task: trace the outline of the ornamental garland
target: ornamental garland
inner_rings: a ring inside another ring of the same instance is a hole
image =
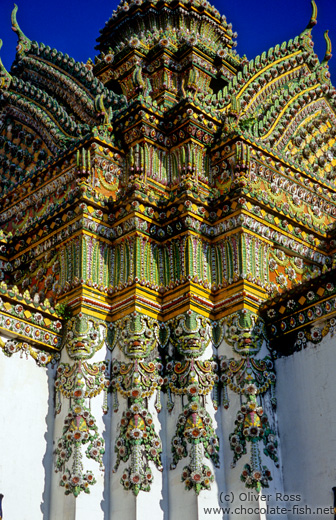
[[[82,491],[89,493],[89,486],[96,482],[94,475],[91,471],[84,471],[82,446],[87,445],[85,453],[87,458],[95,460],[103,469],[104,440],[99,434],[95,419],[90,410],[85,404],[85,399],[91,399],[103,391],[104,395],[103,412],[107,414],[107,392],[110,382],[107,376],[108,370],[108,362],[89,363],[86,359],[92,357],[103,345],[106,335],[106,328],[105,324],[87,317],[81,313],[68,321],[64,342],[69,355],[73,360],[72,364],[62,363],[58,366],[55,384],[56,393],[56,413],[61,412],[61,394],[69,400],[69,411],[64,421],[63,434],[58,441],[56,451],[56,472],[61,471],[60,485],[65,487],[65,494],[73,494],[76,498]]]
[[[171,399],[171,393],[178,395],[187,395],[191,397],[194,395],[207,395],[212,389],[216,380],[215,370],[217,369],[217,365],[213,360],[204,361],[196,360],[192,358],[181,361],[170,360],[166,365],[167,376],[164,380],[168,387],[168,408],[170,412],[174,405]]]
[[[303,349],[307,347],[308,342],[311,342],[315,344],[319,343],[326,335],[330,333],[331,337],[333,337],[336,329],[336,318],[331,318],[326,321],[323,325],[319,326],[315,325],[311,327],[306,327],[302,330],[297,333],[297,337],[294,343],[293,352],[298,351]]]
[[[114,394],[114,410],[117,411],[118,407],[117,393],[119,392],[124,398],[141,399],[148,399],[157,391],[157,398],[155,406],[158,413],[161,409],[160,394],[160,390],[163,383],[163,378],[159,375],[162,371],[162,365],[159,361],[145,363],[147,362],[136,359],[129,363],[124,363],[114,359],[111,368],[111,389]]]
[[[45,367],[49,364],[55,365],[60,357],[60,353],[51,353],[36,349],[29,344],[25,342],[21,342],[17,340],[8,340],[5,342],[2,340],[0,340],[0,347],[3,351],[6,356],[10,357],[14,354],[20,352],[21,359],[25,355],[27,360],[29,355],[36,361],[37,365],[41,367]]]
[[[55,381],[56,397],[56,413],[60,413],[61,409],[61,405],[60,394],[69,399],[73,399],[86,398],[90,399],[98,395],[103,391],[105,392],[103,411],[106,414],[108,410],[107,405],[107,391],[110,385],[108,377],[108,363],[104,362],[98,362],[91,364],[83,360],[78,360],[72,365],[65,363],[60,363],[57,369],[57,376]]]
[[[180,349],[179,352],[186,351],[185,358],[181,361],[176,361],[172,355],[167,355],[167,362],[165,366],[165,375],[164,382],[167,389],[168,397],[167,405],[168,411],[172,411],[174,404],[172,398],[172,394],[181,396],[186,395],[190,398],[194,396],[204,396],[210,393],[218,379],[217,373],[217,364],[213,359],[207,360],[201,360],[195,359],[196,355],[202,351],[203,347],[203,340],[202,336],[205,329],[201,329],[201,335],[197,338],[197,332],[193,338],[191,334],[185,334],[183,340],[178,344]],[[180,332],[179,328],[174,330],[176,335],[176,331]]]
[[[256,395],[263,394],[270,388],[271,390],[271,401],[274,406],[276,405],[276,400],[274,392],[275,388],[276,377],[274,369],[274,364],[270,356],[267,356],[261,360],[248,356],[239,360],[235,359],[230,359],[225,356],[219,356],[219,370],[220,376],[219,380],[223,387],[223,395],[222,400],[224,408],[229,408],[229,400],[227,390],[228,386],[232,391],[240,394],[244,394],[246,383],[253,383],[258,385]]]

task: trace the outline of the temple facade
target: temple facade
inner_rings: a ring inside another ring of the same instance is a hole
[[[12,13],[12,26],[18,38],[16,59],[8,72],[0,61],[0,303],[0,516],[4,520],[201,520],[205,519],[248,520],[334,518],[332,487],[336,486],[335,350],[336,312],[336,91],[330,81],[331,42],[326,31],[326,53],[321,63],[313,50],[312,30],[318,17],[314,0],[311,19],[302,33],[250,60],[236,52],[236,36],[226,18],[205,0],[122,0],[97,39],[97,56],[84,64],[26,36],[17,20],[17,6]]]

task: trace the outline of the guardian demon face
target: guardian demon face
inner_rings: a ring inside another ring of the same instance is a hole
[[[69,320],[67,327],[69,328],[66,337],[66,346],[68,353],[71,358],[90,358],[98,350],[102,347],[106,337],[106,326],[102,323],[97,322],[93,320],[88,319],[88,317],[83,315],[78,315]]]
[[[203,317],[194,313],[193,311],[187,311],[186,314],[177,316],[172,323],[171,330],[171,340],[173,344],[184,357],[198,357],[203,353],[210,341],[210,337],[209,322]]]
[[[151,318],[143,316],[138,313],[134,313],[119,321],[115,326],[116,330],[115,335],[115,341],[123,351],[127,357],[131,358],[140,359],[147,357],[158,345],[159,333],[159,326],[157,322]]]

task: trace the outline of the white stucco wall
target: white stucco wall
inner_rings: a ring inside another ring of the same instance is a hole
[[[53,370],[39,367],[31,357],[21,359],[19,353],[14,354],[11,358],[6,357],[0,350],[0,411],[1,417],[0,440],[0,493],[4,494],[3,507],[3,517],[9,520],[49,520],[50,485],[52,470],[53,415]]]
[[[154,480],[150,494],[140,492],[138,498],[123,489],[120,483],[120,476],[124,463],[116,474],[112,473],[115,460],[114,445],[122,412],[126,406],[125,400],[119,396],[120,407],[118,413],[113,413],[111,399],[109,395],[109,413],[104,417],[102,413],[103,393],[92,399],[90,405],[100,433],[105,438],[104,473],[100,471],[96,462],[83,457],[84,469],[92,469],[98,482],[90,488],[90,494],[81,493],[77,500],[71,495],[65,497],[64,490],[59,484],[60,473],[55,474],[53,464],[54,443],[62,434],[64,417],[67,413],[69,404],[67,399],[63,399],[62,412],[54,418],[54,370],[38,367],[33,359],[21,359],[19,354],[15,354],[9,359],[0,351],[0,408],[2,416],[0,435],[0,493],[4,494],[4,520],[87,520],[93,517],[98,520],[140,519],[144,520],[148,518],[176,520],[182,518],[186,520],[217,518],[232,520],[238,516],[204,512],[206,508],[224,507],[231,504],[223,502],[223,496],[234,496],[234,506],[257,507],[256,492],[252,491],[250,496],[240,478],[242,467],[250,458],[245,455],[233,470],[231,464],[233,455],[229,445],[229,434],[233,431],[236,414],[240,407],[240,397],[230,392],[230,407],[227,411],[221,406],[218,411],[214,410],[210,396],[206,397],[207,409],[212,417],[214,426],[220,441],[220,468],[216,469],[208,459],[203,460],[213,469],[216,478],[209,491],[202,491],[198,498],[193,491],[187,492],[181,480],[182,468],[190,462],[189,457],[181,461],[175,470],[170,470],[171,456],[171,440],[175,433],[177,419],[182,410],[181,397],[174,397],[175,405],[173,411],[168,413],[166,403],[166,395],[162,394],[162,410],[157,418],[154,408],[154,396],[150,401],[149,406],[162,441],[164,470],[162,474],[151,464]],[[290,491],[298,479],[296,467],[300,451],[292,444],[291,428],[302,405],[302,416],[297,419],[299,426],[294,426],[295,434],[299,435],[308,415],[313,424],[321,406],[318,402],[315,407],[316,411],[312,416],[306,389],[296,384],[294,374],[297,370],[296,356],[310,355],[308,350],[291,358],[278,360],[278,392],[281,440],[285,447],[284,471],[286,476],[286,490]],[[281,474],[269,459],[263,462],[271,469],[274,479],[268,493],[282,492]],[[103,347],[90,362],[103,360],[111,357],[111,353]],[[239,514],[240,519],[267,520],[258,514]],[[302,369],[302,385],[311,389],[311,378],[305,379],[306,370]],[[313,464],[308,468],[314,479],[318,478],[321,467],[312,469]],[[232,355],[231,348],[222,344],[219,354]],[[335,475],[327,481],[327,495],[336,480]],[[62,351],[62,362],[70,362],[67,353]],[[330,346],[330,359],[326,360],[326,367],[332,363],[332,346]],[[332,412],[332,394],[331,390],[328,406]],[[306,478],[306,485],[312,489],[315,485]],[[303,469],[301,477],[306,477],[308,470]],[[270,410],[270,418],[272,425],[275,418]],[[204,357],[211,357],[210,347]],[[316,420],[315,429],[321,427]],[[312,361],[312,371],[316,364]],[[292,398],[297,395],[298,401]]]
[[[336,338],[328,335],[316,346],[311,344],[305,349],[290,356],[278,359],[276,363],[277,379],[278,415],[283,466],[284,486],[286,494],[297,494],[299,499],[293,502],[304,508],[311,507],[311,513],[307,508],[298,516],[302,519],[319,518],[334,519],[332,512],[324,515],[317,512],[316,507],[330,508],[333,504],[332,487],[336,486],[336,416],[335,412],[336,378],[335,374],[336,362]],[[289,516],[290,520],[299,517],[293,512]]]

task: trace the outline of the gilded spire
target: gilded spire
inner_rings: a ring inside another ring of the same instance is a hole
[[[1,58],[0,59],[0,89],[8,89],[12,78],[11,76],[6,69],[3,64]],[[1,39],[0,40],[0,50],[2,47],[3,43]]]
[[[19,26],[17,20],[16,14],[18,10],[18,6],[14,3],[14,8],[11,15],[12,28],[14,32],[16,32],[18,36],[17,53],[20,54],[24,54],[24,53],[29,51],[30,50],[31,42],[25,35]]]

